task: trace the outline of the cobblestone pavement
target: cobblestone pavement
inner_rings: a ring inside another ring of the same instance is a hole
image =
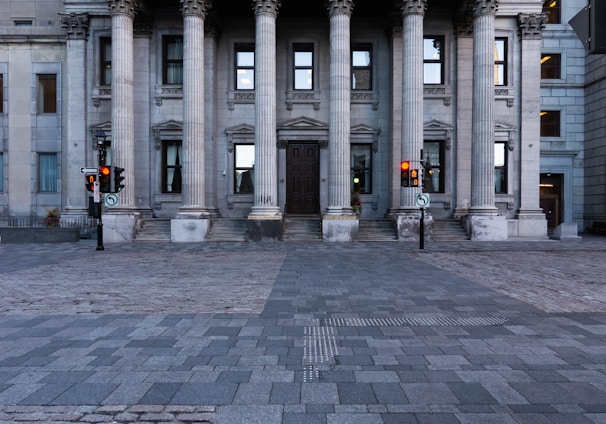
[[[203,423],[405,423],[500,423],[606,423],[606,238],[587,237],[581,242],[428,243],[422,252],[412,243],[276,243],[138,244],[109,245],[99,253],[92,241],[55,245],[0,244],[0,422],[28,422]]]

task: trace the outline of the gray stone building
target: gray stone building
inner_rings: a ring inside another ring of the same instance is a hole
[[[588,60],[588,75],[595,75],[594,83],[585,83],[585,56],[581,45],[565,22],[581,7],[582,0],[556,1],[561,23],[547,23],[550,2],[539,0],[312,0],[303,2],[291,0],[17,0],[0,2],[0,74],[1,80],[0,217],[44,217],[48,208],[59,208],[63,218],[87,216],[90,200],[81,168],[98,166],[101,146],[107,164],[124,168],[124,189],[118,193],[119,204],[103,211],[106,241],[133,241],[143,219],[169,218],[172,242],[204,241],[217,218],[244,219],[249,240],[281,238],[284,216],[311,216],[321,222],[324,241],[355,241],[362,221],[391,219],[399,240],[419,240],[419,193],[428,193],[431,202],[424,220],[430,237],[433,224],[457,218],[473,240],[547,237],[548,226],[575,222],[581,229],[604,214],[603,119],[603,59]],[[563,71],[559,77],[545,75],[542,58],[559,53]],[[402,182],[402,161],[419,171],[419,186]]]

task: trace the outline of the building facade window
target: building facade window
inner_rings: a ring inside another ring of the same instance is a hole
[[[254,90],[255,86],[255,57],[254,44],[236,44],[235,49],[235,86],[236,90]]]
[[[5,112],[4,111],[3,109],[4,103],[4,78],[3,74],[0,74],[0,114]]]
[[[255,146],[252,144],[236,144],[234,147],[234,194],[252,194],[254,191],[254,168]]]
[[[444,41],[443,37],[437,37],[432,36],[428,37],[424,37],[424,84],[444,84]]]
[[[37,77],[37,108],[39,114],[53,114],[57,112],[57,76],[54,74],[39,74]]]
[[[38,192],[57,192],[57,153],[40,153],[38,156],[38,167],[39,171],[38,176]]]
[[[543,12],[547,14],[547,24],[561,24],[561,5],[559,0],[546,0],[543,4]]]
[[[423,144],[423,192],[430,193],[444,193],[444,141],[425,140]]]
[[[540,137],[560,137],[561,132],[561,128],[560,111],[540,111]]]
[[[310,43],[297,43],[293,45],[293,65],[294,63],[293,72],[294,90],[314,90],[314,46]]]
[[[372,90],[372,45],[364,43],[365,44],[353,44],[351,54],[352,78],[352,90]]]
[[[112,81],[112,48],[111,37],[101,37],[100,40],[100,85],[106,86],[110,86]]]
[[[162,193],[182,193],[182,172],[181,168],[182,158],[182,141],[163,141],[162,146]]]
[[[494,44],[494,84],[497,86],[504,86],[508,84],[507,77],[507,38],[496,38]]]
[[[368,194],[372,193],[372,144],[351,144],[351,190],[353,193]]]
[[[0,193],[3,192],[4,192],[4,165],[3,154],[4,153],[0,152]]]
[[[561,55],[552,53],[546,53],[542,54],[541,61],[541,79],[561,79]]]
[[[507,144],[504,142],[495,142],[495,153],[494,157],[495,163],[495,193],[507,193]]]
[[[182,36],[163,36],[163,84],[183,84],[183,53],[184,49]]]

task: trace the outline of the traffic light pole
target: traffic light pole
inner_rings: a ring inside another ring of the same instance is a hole
[[[422,251],[424,248],[424,216],[425,208],[420,208],[420,232],[419,243],[419,247]]]
[[[100,251],[104,250],[103,239],[103,231],[102,214],[103,194],[99,193],[98,223],[97,226],[97,245],[96,250]],[[105,148],[104,144],[99,144],[99,158],[98,160],[99,164],[99,168],[105,165]]]

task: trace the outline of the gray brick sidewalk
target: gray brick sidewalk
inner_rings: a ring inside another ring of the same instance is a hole
[[[423,252],[408,243],[311,244],[266,243],[164,244],[109,245],[99,253],[90,242],[62,245],[0,245],[0,422],[98,422],[331,423],[606,423],[606,251],[606,238],[587,238],[582,242],[430,243]]]

